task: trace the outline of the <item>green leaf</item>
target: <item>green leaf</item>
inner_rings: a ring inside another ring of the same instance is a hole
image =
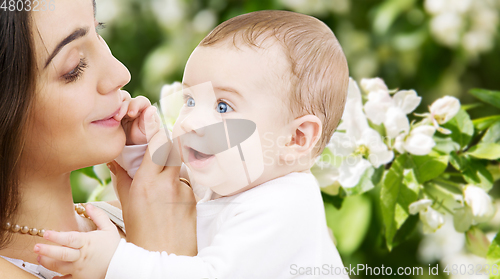
[[[378,186],[378,185],[381,181],[382,180],[385,168],[385,165],[381,165],[379,168],[375,169],[375,171],[372,176],[371,180],[372,180],[373,185]]]
[[[485,191],[489,191],[493,185],[493,177],[486,167],[484,163],[479,160],[477,160],[470,158],[468,168],[462,172],[466,181],[470,184],[474,184],[479,187],[483,188]]]
[[[460,145],[454,141],[453,141],[451,137],[441,137],[434,135],[434,137],[433,138],[436,144],[432,149],[440,152],[444,154],[448,154],[453,151],[456,151],[460,149]]]
[[[105,185],[99,184],[92,192],[88,198],[87,202],[91,202],[102,201],[102,196],[108,185]]]
[[[332,204],[335,208],[340,209],[344,200],[344,198],[343,198],[338,195],[330,195],[326,193],[322,192],[321,193],[324,203],[328,203]]]
[[[489,104],[498,108],[500,108],[500,91],[496,91],[481,89],[472,89],[468,92],[477,98],[488,104]]]
[[[493,177],[493,182],[494,182],[500,179],[500,165],[496,164],[488,164],[486,168],[490,173]]]
[[[81,177],[86,176],[83,172],[76,170],[71,172],[70,176],[70,180],[74,203],[84,203],[87,201],[88,197],[89,194],[85,191],[83,186]]]
[[[471,184],[475,184],[477,186],[482,188],[486,191],[488,191],[492,188],[493,184],[493,177],[486,167],[484,162],[471,158],[470,159],[470,167],[466,170],[462,172],[467,183]]]
[[[415,165],[411,158],[411,155],[406,154],[402,154],[392,163],[391,167],[387,172],[383,179],[380,198],[382,215],[385,228],[385,236],[388,249],[390,250],[395,246],[393,241],[397,231],[398,231],[409,216],[408,210],[410,204],[417,200],[418,196],[418,182],[416,178],[416,174],[413,169],[407,167]]]
[[[340,167],[341,164],[343,160],[344,159],[340,156],[338,156],[334,155],[332,151],[328,148],[324,148],[324,149],[321,155],[320,156],[320,160],[329,164],[335,167]]]
[[[424,191],[431,199],[435,200],[435,205],[434,203],[433,208],[437,210],[441,210],[441,207],[445,207],[447,209],[446,211],[454,209],[463,206],[456,198],[457,193],[457,189],[453,187],[443,187],[440,181],[436,182],[427,182],[424,186]]]
[[[459,155],[454,151],[450,153],[450,164],[457,170],[461,172],[462,171],[465,169],[468,163],[467,157],[460,155]]]
[[[437,177],[444,172],[448,164],[449,159],[449,155],[440,155],[436,152],[433,151],[427,155],[422,156],[418,156],[414,155],[410,157],[412,163],[411,167],[413,168],[417,179],[420,184],[422,184],[425,182]]]
[[[491,266],[495,265],[500,266],[500,236],[497,232],[497,234],[491,243],[488,249],[488,251],[486,257],[488,261],[488,263]],[[498,273],[495,275],[491,274],[490,278],[498,278]]]
[[[97,174],[95,173],[93,165],[89,167],[84,168],[77,170],[77,171],[82,173],[89,177],[94,179],[101,183],[101,181]]]
[[[393,241],[393,245],[396,246],[404,242],[409,238],[419,222],[419,216],[417,215],[410,215],[403,224],[396,234]]]
[[[411,8],[414,6],[415,0],[390,0],[384,2],[376,9],[375,14],[373,25],[372,24],[375,33],[380,34],[385,34],[395,21],[402,12]]]
[[[483,136],[480,142],[481,143],[499,143],[500,141],[500,121],[497,121],[490,126]]]
[[[465,110],[465,111],[479,107],[483,106],[483,104],[481,103],[473,103],[475,104],[471,104],[461,105],[461,109]]]
[[[500,144],[492,143],[480,143],[470,148],[467,153],[469,155],[480,159],[495,160],[500,158]]]
[[[500,115],[493,115],[495,116],[490,116],[473,120],[473,124],[476,130],[482,131],[488,128],[493,124],[499,121],[500,121]]]
[[[352,196],[346,198],[340,211],[330,204],[325,204],[325,212],[327,221],[327,225],[331,228],[336,240],[336,245],[340,253],[344,255],[350,255],[357,249],[358,249],[365,237],[370,224],[372,208],[371,201],[367,196],[362,195]],[[357,220],[354,223],[353,220]]]
[[[368,167],[364,172],[360,179],[360,180],[356,186],[350,188],[346,188],[342,187],[344,191],[346,196],[357,195],[361,194],[374,188],[374,185],[371,179],[374,172],[374,168],[372,167]]]
[[[466,154],[462,154],[458,155],[455,151],[450,154],[450,162],[453,167],[457,170],[461,172],[465,181],[470,184],[474,184],[482,188],[487,191],[489,191],[493,185],[493,177],[486,167],[486,163],[484,161],[473,158]]]
[[[468,145],[474,133],[474,126],[467,112],[462,109],[460,109],[458,113],[451,120],[441,126],[449,130],[453,133],[449,136],[463,148]]]

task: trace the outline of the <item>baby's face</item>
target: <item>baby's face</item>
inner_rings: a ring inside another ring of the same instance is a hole
[[[183,160],[190,170],[190,179],[199,184],[210,187],[219,195],[231,195],[245,190],[269,180],[275,177],[280,145],[283,141],[283,127],[292,120],[285,97],[286,95],[289,66],[281,48],[275,46],[259,49],[242,45],[234,46],[221,43],[214,46],[196,48],[189,59],[184,72],[183,85],[184,104],[173,130],[173,137],[180,139],[180,148]]]

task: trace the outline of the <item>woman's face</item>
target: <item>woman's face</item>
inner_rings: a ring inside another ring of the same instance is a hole
[[[66,172],[80,168],[110,161],[119,155],[125,144],[125,134],[119,122],[113,122],[109,126],[95,121],[108,118],[116,113],[122,103],[123,98],[120,89],[130,81],[130,74],[124,65],[113,56],[104,40],[96,32],[97,22],[94,17],[94,9],[92,0],[56,1],[54,11],[43,11],[32,12],[32,24],[37,72],[36,98],[33,117],[30,121],[31,127],[25,148],[29,164],[35,163],[40,168]]]

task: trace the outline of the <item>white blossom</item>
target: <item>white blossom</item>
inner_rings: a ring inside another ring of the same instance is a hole
[[[100,165],[95,165],[93,168],[94,172],[100,180],[104,182],[110,178],[110,172],[106,164],[98,164]]]
[[[377,77],[377,78],[366,79],[366,78],[361,79],[360,85],[363,90],[368,93],[373,92],[379,91],[379,90],[387,92],[389,91],[388,87],[382,79]]]
[[[436,144],[433,138],[433,136],[436,130],[433,126],[427,125],[421,125],[411,130],[409,136],[406,132],[396,137],[394,145],[395,149],[401,154],[405,152],[416,155],[426,155],[430,153],[432,149]]]
[[[414,215],[418,213],[423,210],[432,205],[433,201],[429,199],[422,199],[420,200],[419,200],[410,204],[409,209],[410,214]]]
[[[413,214],[419,213],[419,217],[423,224],[423,229],[424,233],[432,233],[439,229],[444,223],[444,218],[443,214],[442,214],[431,207],[432,203],[432,200],[427,199],[423,199],[410,204],[409,208],[410,214],[415,215]]]
[[[375,91],[371,91],[368,96],[368,100],[364,106],[364,110],[367,118],[371,120],[374,124],[379,125],[383,123],[388,137],[393,138],[397,137],[401,132],[408,133],[410,129],[410,125],[406,115],[412,112],[420,103],[421,99],[414,90],[404,90],[398,91],[392,98],[387,90],[378,89]],[[382,88],[382,85],[375,80],[372,79],[364,83],[366,88]]]
[[[395,106],[400,108],[405,114],[408,114],[412,112],[417,108],[421,101],[421,97],[417,96],[417,94],[415,90],[400,90],[393,96],[394,104]]]
[[[463,37],[463,45],[466,50],[473,55],[477,55],[484,52],[488,51],[492,49],[494,45],[494,39],[487,31],[483,30],[473,30],[466,33]]]
[[[419,116],[423,116],[428,118],[423,123],[427,123],[431,122],[434,127],[440,132],[444,134],[450,134],[451,132],[450,130],[440,127],[440,124],[444,124],[453,118],[457,114],[460,109],[460,102],[457,98],[450,96],[445,96],[433,102],[433,104],[429,108],[430,113],[418,114]]]
[[[462,29],[464,24],[463,20],[461,16],[455,13],[450,12],[446,12],[438,15],[431,19],[430,26],[431,32],[439,43],[451,47],[456,47],[460,42],[460,33]]]
[[[337,128],[340,130],[345,130],[345,132],[335,132],[326,148],[327,148],[336,156],[342,158],[340,165],[336,167],[335,174],[320,174],[319,181],[329,181],[324,183],[332,184],[329,182],[335,180],[339,182],[342,187],[349,188],[357,185],[363,173],[371,166],[376,168],[393,160],[394,153],[388,149],[378,132],[369,127],[366,117],[363,111],[361,94],[356,82],[351,79],[349,85],[348,94],[341,125]]]
[[[460,102],[457,98],[450,96],[445,96],[433,102],[429,109],[432,116],[438,124],[443,124],[447,122],[457,114],[460,108]]]
[[[473,185],[468,185],[464,187],[463,193],[465,204],[471,209],[473,218],[472,221],[472,225],[488,221],[492,218],[495,212],[491,197],[481,188]]]
[[[423,232],[426,233],[432,233],[439,229],[444,223],[444,215],[439,212],[435,210],[431,207],[428,207],[427,209],[420,212],[420,219],[423,223]]]
[[[160,96],[160,100],[161,112],[164,118],[167,123],[166,123],[170,128],[173,124],[177,118],[184,103],[184,100],[182,96],[182,84],[179,82],[175,82],[173,83],[164,85],[161,90]]]
[[[477,57],[478,54],[491,50],[493,48],[498,26],[498,6],[500,3],[490,0],[426,0],[424,3],[424,8],[432,17],[429,24],[431,33],[437,42],[448,47],[455,48],[461,45],[471,57]]]
[[[340,186],[339,182],[339,169],[335,167],[331,164],[327,162],[321,161],[318,156],[318,160],[315,163],[311,169],[312,174],[314,175],[322,191],[327,193],[331,195],[338,195]]]

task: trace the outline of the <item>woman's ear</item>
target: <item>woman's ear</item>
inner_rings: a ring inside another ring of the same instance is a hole
[[[316,144],[319,140],[322,133],[322,122],[316,115],[305,115],[290,122],[288,139],[285,145],[285,154],[281,154],[284,161],[296,160],[304,156],[311,156]]]

